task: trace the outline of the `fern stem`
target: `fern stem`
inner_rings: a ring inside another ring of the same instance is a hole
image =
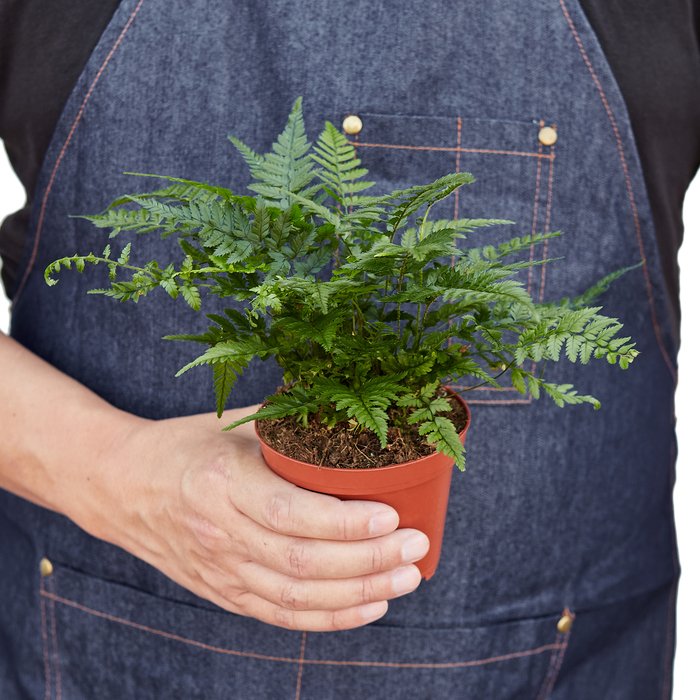
[[[491,384],[486,379],[478,384],[468,387],[461,389],[450,387],[450,389],[456,393],[464,393],[468,391],[471,391],[487,384]],[[496,375],[490,378],[495,381],[508,371],[513,365],[515,361],[514,357],[509,364],[508,363],[504,369]],[[524,371],[524,373],[529,375],[529,372]]]

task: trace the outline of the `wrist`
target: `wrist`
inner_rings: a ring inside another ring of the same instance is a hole
[[[131,498],[131,478],[130,471],[134,463],[138,464],[138,456],[133,455],[134,436],[143,426],[152,422],[115,408],[107,404],[102,404],[91,417],[89,431],[82,431],[86,441],[79,445],[80,453],[59,477],[56,487],[56,501],[54,509],[60,511],[88,533],[96,537],[118,544],[119,523],[122,519],[122,513]]]

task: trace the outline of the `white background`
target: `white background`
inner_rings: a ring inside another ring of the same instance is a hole
[[[697,545],[697,535],[693,536],[700,525],[700,509],[697,504],[700,494],[700,477],[698,473],[700,446],[700,430],[693,422],[693,398],[700,396],[700,370],[693,371],[693,357],[700,355],[700,177],[697,177],[687,193],[684,212],[685,228],[685,241],[680,254],[681,273],[682,331],[682,346],[679,359],[680,375],[677,402],[679,453],[675,502],[681,562],[683,573],[680,586],[678,616],[678,640],[676,661],[675,700],[698,700],[697,661],[697,630],[700,625],[700,605],[697,594],[700,589],[700,550]],[[0,219],[21,206],[25,195],[8,163],[4,150],[0,150]],[[0,330],[7,330],[9,322],[9,305],[0,291]],[[700,415],[696,410],[695,419]]]

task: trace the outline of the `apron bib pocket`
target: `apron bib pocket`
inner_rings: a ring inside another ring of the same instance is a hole
[[[476,182],[461,188],[431,208],[430,220],[467,218],[474,219],[505,219],[515,223],[475,230],[464,243],[470,246],[497,245],[513,238],[550,231],[552,211],[556,132],[544,119],[495,119],[458,116],[409,115],[359,112],[362,128],[356,135],[346,135],[355,145],[356,155],[369,170],[368,178],[377,184],[366,194],[383,193],[433,181],[451,172],[471,172]],[[480,386],[470,403],[508,404],[530,404],[533,397],[520,394],[504,380],[500,387]],[[544,300],[547,264],[520,271],[519,278],[535,300]],[[530,249],[530,259],[546,258],[551,245],[556,246],[557,241],[547,241]],[[460,390],[471,385],[468,377],[453,387]],[[345,120],[338,114],[337,125]]]

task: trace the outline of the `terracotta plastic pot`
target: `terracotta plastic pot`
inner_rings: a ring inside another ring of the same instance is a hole
[[[427,535],[431,543],[429,553],[417,565],[426,581],[435,573],[439,560],[454,462],[449,457],[437,452],[422,458],[404,463],[369,469],[348,469],[318,466],[290,458],[274,449],[264,442],[258,433],[263,457],[268,466],[281,477],[296,485],[313,491],[335,496],[345,500],[366,500],[383,502],[391,506],[398,512],[400,519],[399,527],[418,529]],[[469,408],[462,398],[455,394],[466,410],[467,422],[459,436],[464,444],[471,417]]]

